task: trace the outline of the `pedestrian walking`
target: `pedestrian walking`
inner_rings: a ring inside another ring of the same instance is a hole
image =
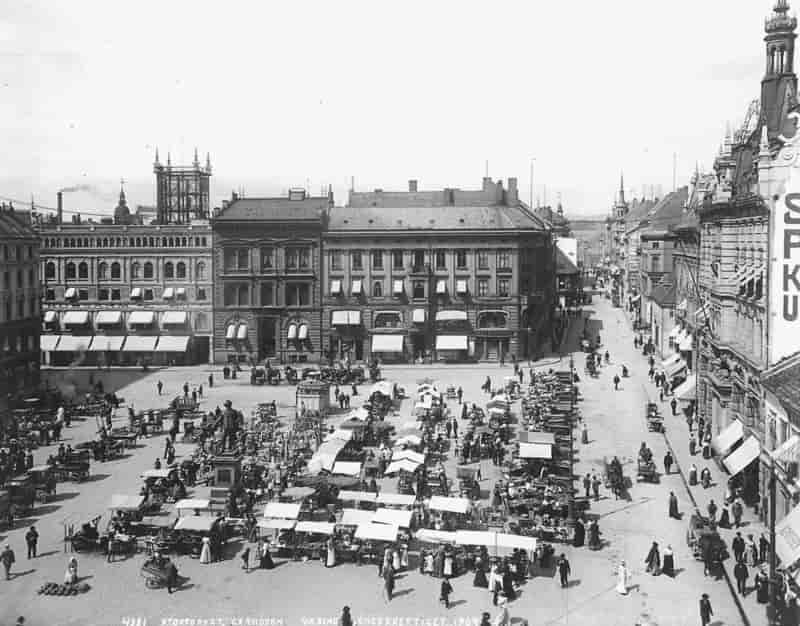
[[[616,590],[620,595],[628,595],[628,588],[630,580],[630,573],[623,559],[617,569],[617,581]]]
[[[666,575],[672,578],[675,576],[674,563],[674,552],[671,546],[672,545],[668,545],[663,554],[662,572]]]
[[[203,396],[203,384],[201,383],[198,388],[198,393],[200,398],[204,397]]]
[[[350,613],[350,606],[343,606],[342,613],[338,621],[337,626],[353,626],[353,622],[352,617]]]
[[[712,498],[707,507],[709,518],[712,522],[716,522],[716,516],[718,508],[716,504]]]
[[[13,551],[10,546],[10,544],[6,544],[4,549],[0,555],[0,562],[2,562],[5,572],[6,580],[11,580],[11,573],[10,573],[12,565],[15,563],[15,556]]]
[[[459,404],[462,404],[463,390],[461,386],[459,386],[457,390],[457,396]]]
[[[734,554],[735,559],[737,562],[743,560],[743,556],[745,551],[745,542],[742,537],[740,532],[737,532],[736,535],[732,541],[731,547]]]
[[[586,498],[590,498],[590,491],[592,483],[591,478],[589,473],[587,473],[583,480],[583,485],[585,490],[585,494]]]
[[[35,528],[35,526],[31,526],[27,532],[25,536],[26,543],[27,547],[27,559],[36,558],[37,554],[37,547],[39,535]]]
[[[240,556],[242,563],[242,567],[245,571],[249,571],[250,553],[250,548],[246,547],[243,551]]]
[[[209,373],[208,378],[208,380],[209,388],[213,388],[213,384],[214,380],[213,373]]]
[[[564,553],[562,553],[559,558],[558,564],[557,565],[559,573],[560,579],[560,583],[562,588],[567,588],[569,575],[571,571],[570,565]]]
[[[749,571],[743,560],[739,560],[734,567],[734,575],[737,585],[737,590],[742,596],[746,596],[746,582],[749,577]]]
[[[170,560],[166,565],[166,586],[169,594],[172,594],[174,589],[178,588],[178,571],[174,561]]]
[[[645,559],[646,568],[646,572],[656,576],[659,572],[661,563],[659,550],[657,542],[654,541]]]
[[[614,389],[618,391],[618,387],[620,380],[619,376],[615,374],[614,378],[613,379]]]
[[[677,401],[675,397],[673,397],[670,402],[671,412],[672,410],[672,415],[675,416],[677,415]]]
[[[185,382],[183,386],[184,397],[189,395],[189,386],[188,382]]]
[[[678,510],[678,500],[675,494],[671,490],[669,500],[668,512],[670,518],[680,520],[681,516]]]
[[[701,626],[706,626],[710,623],[711,617],[713,614],[712,606],[711,605],[708,594],[704,593],[701,598],[699,602],[699,606],[701,621]]]
[[[665,474],[670,474],[671,470],[674,460],[672,456],[671,451],[668,450],[665,455],[663,461],[665,470]]]
[[[589,443],[588,429],[587,425],[584,420],[581,424],[581,443],[585,445]],[[588,498],[588,493],[587,496]]]
[[[664,390],[662,386],[659,391],[659,398],[662,403],[664,400]]]
[[[599,501],[599,490],[601,482],[595,473],[592,478],[592,487],[595,501]]]
[[[384,568],[383,576],[384,580],[384,588],[383,586],[386,601],[387,603],[392,600],[393,592],[395,584],[395,577],[394,572],[390,564]]]
[[[732,512],[734,520],[735,527],[738,528],[741,526],[742,517],[743,513],[743,506],[741,500],[737,497],[732,504]]]
[[[450,601],[449,599],[450,595],[453,591],[453,589],[448,576],[445,576],[441,583],[440,596],[440,600],[445,606],[448,610],[450,607]]]
[[[769,552],[770,544],[764,533],[761,533],[759,540],[759,559],[762,563],[766,562]]]
[[[163,384],[161,380],[158,380],[157,385],[157,391],[159,396],[163,395],[162,394]]]

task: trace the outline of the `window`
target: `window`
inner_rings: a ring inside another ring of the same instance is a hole
[[[425,281],[413,281],[412,286],[412,297],[415,299],[425,299]]]
[[[182,262],[178,262],[176,268],[176,277],[179,279],[185,279],[187,275],[186,263]]]
[[[6,321],[10,321],[13,319],[12,310],[13,312],[11,300],[7,300],[5,304],[5,317]]]
[[[435,265],[436,269],[446,269],[446,255],[444,251],[436,251],[435,256]]]
[[[265,247],[260,250],[261,265],[262,271],[268,271],[274,269],[274,262],[275,250],[271,247]]]
[[[97,272],[98,274],[98,279],[102,280],[106,280],[108,277],[108,265],[104,262],[99,263]]]
[[[111,266],[111,279],[121,279],[121,266],[119,262],[113,262]]]
[[[402,315],[398,312],[382,312],[375,315],[373,322],[373,328],[398,328],[402,327]]]
[[[342,255],[341,251],[336,250],[332,250],[330,254],[331,270],[337,271],[341,271],[343,267],[342,262]]]
[[[141,267],[139,263],[138,262],[134,262],[131,266],[131,278],[134,279],[139,279],[141,276]]]
[[[24,288],[24,278],[23,271],[18,269],[17,274],[17,287],[20,289]],[[85,265],[83,262],[81,265]]]
[[[659,256],[654,256],[652,257],[651,258],[651,271],[655,272],[659,272],[660,270],[661,265],[660,264],[660,260],[661,260]]]
[[[76,265],[72,262],[68,262],[66,266],[66,279],[76,279]],[[6,283],[7,285],[7,280]]]
[[[167,262],[164,266],[164,279],[174,279],[174,266],[172,262]]]
[[[154,293],[153,289],[149,288],[148,289],[144,289],[143,294],[143,300],[150,301],[154,300]]]
[[[249,290],[248,285],[244,284],[233,283],[225,285],[224,294],[224,304],[227,306],[245,306],[249,304]]]
[[[245,270],[249,269],[249,250],[245,248],[227,248],[224,252],[224,268],[228,271]]]
[[[478,279],[477,284],[477,292],[479,297],[486,297],[488,294],[489,283],[488,279]]]
[[[498,296],[505,297],[509,296],[510,290],[510,279],[500,278],[502,279],[498,279]]]
[[[37,315],[38,313],[38,299],[35,297],[31,297],[30,300],[30,313],[32,317]]]
[[[310,304],[310,286],[306,283],[286,283],[286,306],[305,306]]]
[[[109,289],[105,288],[100,288],[98,291],[98,300],[105,301],[110,299],[110,294]]]
[[[262,282],[260,288],[260,302],[261,306],[274,306],[274,288],[273,283],[269,282]]]
[[[196,291],[196,300],[201,301],[205,301],[207,298],[206,293],[206,289],[204,288],[197,288]]]
[[[19,300],[17,304],[18,314],[18,318],[23,319],[25,316],[25,303],[24,298],[23,300]]]
[[[477,252],[478,269],[485,270],[489,270],[488,251],[482,250]]]
[[[352,271],[363,271],[363,260],[361,251],[351,251]]]
[[[121,299],[121,290],[119,289],[112,289],[111,292],[111,300],[114,301],[120,301]]]
[[[290,247],[286,248],[285,255],[285,263],[286,269],[298,269],[298,249]]]
[[[145,279],[152,279],[154,275],[154,268],[152,262],[144,262],[143,274]]]
[[[373,270],[383,270],[383,252],[380,250],[375,250],[371,252],[371,264]]]
[[[83,301],[88,300],[88,290],[84,289],[80,289],[79,291],[78,289],[78,299]]]
[[[55,263],[51,262],[47,262],[45,268],[45,279],[56,279],[56,268]]]
[[[45,293],[45,299],[51,301],[55,300],[55,290],[53,289],[47,289]]]
[[[499,250],[497,255],[498,263],[498,269],[502,270],[505,269],[511,269],[511,255],[509,250]]]
[[[403,255],[403,250],[392,250],[392,266],[393,270],[404,270]]]
[[[375,297],[382,297],[382,282],[380,281],[375,281],[373,282],[372,291],[372,296]]]
[[[195,280],[207,280],[206,270],[206,266],[204,262],[200,262],[196,264]]]
[[[467,269],[467,251],[462,249],[456,250],[456,265],[458,269]]]
[[[28,274],[28,283],[30,286],[34,286],[36,282],[34,271],[34,269],[29,269]]]
[[[420,271],[424,269],[425,261],[425,254],[424,250],[418,250],[413,251],[413,267],[414,271]]]
[[[195,329],[199,331],[206,330],[209,328],[208,316],[202,312],[198,312],[195,316]]]
[[[487,311],[478,313],[477,324],[478,328],[505,328],[507,324],[507,316],[505,312],[499,311]]]

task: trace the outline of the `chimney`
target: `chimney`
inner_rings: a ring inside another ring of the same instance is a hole
[[[491,177],[486,176],[488,177],[483,177],[482,181],[482,190],[485,192],[490,191],[490,190],[492,186],[492,181]]]
[[[516,177],[510,177],[507,182],[508,186],[506,197],[506,204],[509,206],[513,206],[517,205],[519,201],[518,190],[518,182]]]
[[[408,182],[408,191],[411,192],[417,192],[418,188],[418,181],[415,179],[410,179]]]
[[[57,193],[57,223],[62,225],[63,221],[63,194],[60,190]]]
[[[498,179],[495,189],[495,204],[503,204],[504,196],[504,192],[503,188],[502,179]]]

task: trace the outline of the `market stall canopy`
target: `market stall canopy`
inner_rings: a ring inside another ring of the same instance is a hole
[[[153,469],[145,470],[141,475],[141,477],[146,479],[151,478],[160,478],[165,479],[169,477],[175,470],[167,468],[160,469]]]
[[[339,523],[340,525],[349,526],[358,526],[366,524],[370,524],[373,522],[374,512],[360,509],[343,509],[341,519]]]
[[[343,441],[351,441],[353,434],[353,430],[338,429],[333,432],[328,434],[325,441],[336,439]]]
[[[488,413],[491,415],[499,415],[501,416],[505,414],[505,409],[497,406],[491,406],[493,407],[488,407]]]
[[[500,548],[515,549],[520,549],[531,552],[536,550],[537,542],[536,538],[532,537],[502,533],[498,533],[496,536],[496,546]]]
[[[383,524],[371,523],[359,525],[356,530],[355,538],[364,540],[385,541],[395,542],[400,528],[387,524]]]
[[[470,507],[470,502],[467,498],[432,496],[428,504],[430,509],[464,514],[467,513]]]
[[[334,465],[332,471],[333,474],[338,474],[348,476],[356,476],[360,475],[362,467],[360,462],[337,461]]]
[[[496,544],[496,532],[482,531],[456,530],[456,544],[461,545],[470,545],[491,547]]]
[[[524,443],[531,443],[555,445],[556,442],[554,433],[551,433],[539,431],[520,431],[518,435],[519,442]]]
[[[198,532],[210,532],[217,521],[222,518],[210,516],[186,516],[178,518],[178,519],[174,527],[175,530],[182,530]]]
[[[108,508],[111,510],[128,511],[132,511],[139,510],[145,500],[144,496],[135,495],[120,495],[116,494],[112,496],[110,504]]]
[[[379,508],[374,513],[372,523],[382,524],[395,526],[403,528],[409,528],[411,523],[412,511],[395,509]]]
[[[780,559],[783,566],[787,568],[792,567],[800,558],[800,505],[798,505],[786,516],[782,520],[776,524],[775,531],[775,550]]]
[[[387,475],[391,475],[401,471],[412,473],[422,464],[405,458],[400,460],[391,462],[387,467],[384,473]]]
[[[416,532],[415,537],[420,542],[443,544],[454,544],[456,541],[456,532],[434,530],[432,529],[423,528]]]
[[[535,459],[552,459],[552,444],[546,443],[523,443],[525,442],[519,444],[520,448],[519,455],[520,458]]]
[[[677,400],[688,402],[695,399],[696,389],[696,374],[692,374],[687,377],[687,379],[679,385],[674,391],[674,395]]]
[[[308,464],[308,471],[311,473],[318,473],[323,470],[331,471],[336,461],[337,456],[347,444],[347,441],[336,438],[323,442],[314,454]]]
[[[433,385],[430,383],[423,383],[419,385],[417,389],[417,393],[422,393],[425,391],[429,390],[434,389]]]
[[[375,502],[377,498],[377,494],[372,492],[355,491],[345,490],[340,490],[337,496],[338,500],[344,501],[367,502]]]
[[[399,438],[396,442],[396,445],[418,445],[421,443],[421,439],[418,435],[410,434]],[[416,422],[414,422],[411,427],[416,428]]]
[[[409,495],[381,492],[378,496],[376,500],[378,504],[404,506],[412,506],[417,498],[413,495]]]
[[[276,502],[272,501],[267,503],[264,512],[264,517],[270,518],[297,519],[301,508],[301,504]]]
[[[417,402],[414,407],[415,410],[427,410],[431,409],[433,405],[432,398],[430,395],[426,395],[422,400]]]
[[[259,519],[257,522],[257,526],[262,529],[286,530],[294,528],[298,521],[291,519],[268,518],[266,519]]]
[[[385,381],[379,381],[372,386],[370,390],[369,395],[376,393],[389,397],[393,396],[393,386],[391,382]]]
[[[372,336],[372,352],[383,352],[402,353],[404,350],[404,336],[397,334],[376,334]]]
[[[720,456],[724,456],[737,442],[743,438],[744,434],[743,424],[737,418],[718,435],[712,439],[711,445],[715,452]]]
[[[280,497],[288,498],[294,500],[302,500],[312,495],[315,491],[315,489],[311,487],[299,487],[291,487],[283,491],[280,495]]]
[[[301,532],[319,534],[330,535],[334,534],[335,524],[326,522],[306,521],[301,521],[296,524],[294,531],[299,533]]]
[[[759,457],[760,453],[760,443],[754,436],[750,436],[735,450],[723,459],[723,463],[728,471],[733,475],[738,474],[753,461]]]
[[[197,510],[210,509],[210,499],[192,498],[190,499],[183,499],[176,502],[175,507],[178,510],[190,509]]]
[[[421,453],[410,450],[399,450],[394,452],[392,457],[392,461],[399,461],[405,459],[412,461],[419,464],[423,464],[425,461],[425,455]]]
[[[426,396],[430,396],[434,398],[441,399],[442,393],[435,389],[428,389],[418,392],[418,399],[421,400]]]
[[[352,424],[353,420],[366,420],[369,416],[369,411],[363,407],[359,407],[352,410],[347,416],[348,421],[344,422],[340,425],[340,428],[345,428],[349,424],[351,425],[348,427],[365,427],[367,423],[356,424]]]

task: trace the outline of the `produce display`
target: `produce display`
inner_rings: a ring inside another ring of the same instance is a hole
[[[65,596],[74,596],[79,594],[89,592],[90,587],[87,583],[69,584],[47,583],[38,589],[38,595]]]

